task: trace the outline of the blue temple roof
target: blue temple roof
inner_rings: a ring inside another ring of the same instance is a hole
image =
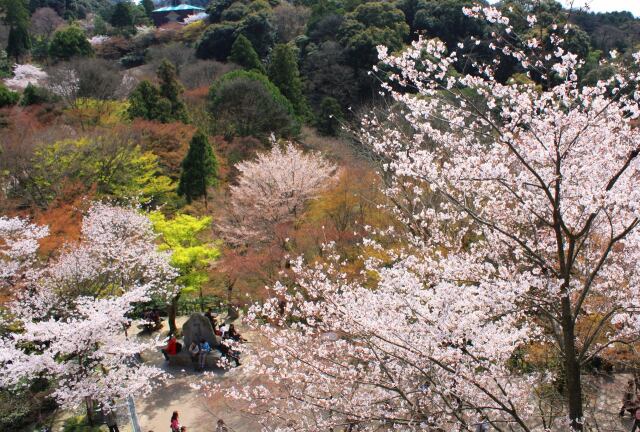
[[[153,12],[168,12],[172,11],[189,10],[195,10],[204,11],[205,9],[200,7],[186,4],[179,4],[181,5],[173,6],[169,6],[163,7],[156,9],[153,10]]]

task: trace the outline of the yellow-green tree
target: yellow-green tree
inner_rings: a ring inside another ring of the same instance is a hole
[[[160,246],[160,250],[167,250],[172,252],[171,263],[180,273],[178,282],[183,288],[172,298],[169,308],[168,319],[170,332],[175,334],[177,329],[175,321],[179,299],[182,294],[197,292],[202,299],[202,287],[208,280],[207,268],[219,257],[220,252],[215,243],[205,241],[202,237],[211,224],[211,217],[198,218],[187,214],[178,214],[172,219],[167,219],[165,215],[159,212],[154,212],[150,216],[155,231],[161,235],[162,244]]]

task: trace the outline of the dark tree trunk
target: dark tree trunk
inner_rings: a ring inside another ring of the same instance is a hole
[[[581,374],[580,365],[577,357],[575,341],[575,333],[574,322],[571,310],[571,303],[569,297],[562,298],[562,320],[564,351],[564,366],[566,378],[566,386],[569,417],[574,431],[583,430],[582,420],[583,416],[581,381]]]
[[[93,401],[90,397],[86,397],[85,399],[86,411],[87,421],[89,426],[94,426],[95,424],[94,411],[94,406]]]
[[[168,309],[168,316],[169,332],[174,335],[177,335],[176,314],[177,316],[178,302],[181,294],[179,291],[172,299]]]

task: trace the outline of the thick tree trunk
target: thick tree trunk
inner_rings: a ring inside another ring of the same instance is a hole
[[[584,429],[582,424],[583,418],[582,396],[581,381],[581,372],[579,363],[577,357],[575,342],[575,332],[574,323],[571,311],[571,303],[569,297],[562,298],[562,320],[564,351],[564,365],[566,380],[567,401],[570,421],[573,429],[578,431]]]
[[[178,302],[181,294],[179,291],[172,299],[168,309],[168,318],[169,330],[170,334],[177,335],[176,314],[177,316]]]
[[[93,426],[95,425],[94,412],[94,406],[93,401],[90,397],[86,397],[85,399],[86,411],[87,421],[89,426]]]

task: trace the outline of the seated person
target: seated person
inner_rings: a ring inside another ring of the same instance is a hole
[[[160,349],[164,356],[166,361],[170,360],[169,359],[169,355],[175,355],[179,352],[177,339],[176,338],[173,334],[169,334],[169,339],[167,344],[164,348]]]
[[[189,348],[189,352],[191,357],[192,362],[196,362],[198,355],[200,351],[199,344],[194,341],[190,344]]]
[[[206,363],[206,358],[209,352],[211,352],[211,347],[209,343],[203,338],[202,337],[199,348],[200,364],[200,368],[203,369]]]
[[[231,324],[226,335],[226,338],[231,339],[238,342],[246,342],[246,339],[242,338],[240,334],[238,333],[233,324]]]

